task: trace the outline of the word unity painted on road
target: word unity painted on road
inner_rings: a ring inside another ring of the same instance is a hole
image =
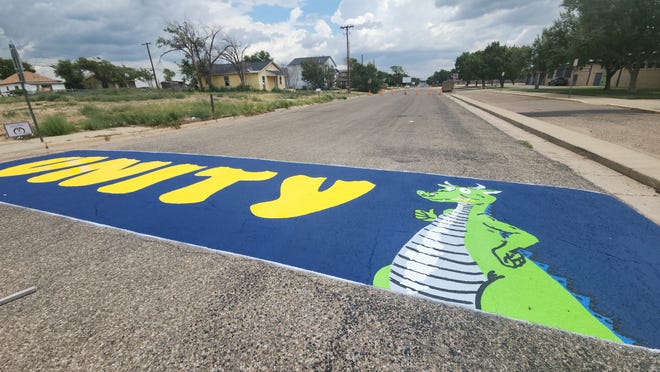
[[[577,190],[424,174],[224,157],[164,153],[77,151],[0,164],[0,200],[5,203],[23,206],[145,234],[248,256],[442,302],[472,308],[605,339],[659,348],[660,304],[660,227],[607,195]]]

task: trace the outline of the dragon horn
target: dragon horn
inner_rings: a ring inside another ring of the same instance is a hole
[[[478,183],[477,182],[477,187],[474,189],[481,190],[486,189],[486,187]]]
[[[455,186],[453,185],[447,181],[445,181],[444,184],[448,186]],[[438,185],[441,186],[443,185]]]

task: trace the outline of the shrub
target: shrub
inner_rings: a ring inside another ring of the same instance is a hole
[[[64,135],[75,132],[76,128],[73,124],[69,123],[63,115],[52,115],[47,117],[41,122],[40,129],[42,136],[53,136]]]

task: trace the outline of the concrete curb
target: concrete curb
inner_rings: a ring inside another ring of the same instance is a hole
[[[660,194],[660,160],[642,153],[625,148],[621,146],[591,137],[510,111],[486,104],[482,102],[458,95],[452,93],[451,97],[462,101],[485,111],[518,127],[547,140],[593,160],[652,188]]]

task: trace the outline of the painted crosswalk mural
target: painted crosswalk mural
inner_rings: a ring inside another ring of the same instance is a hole
[[[251,257],[445,303],[493,313],[618,342],[660,348],[660,259],[660,227],[611,197],[587,191],[447,176],[203,155],[114,151],[73,151],[0,164],[0,201],[149,235]]]

